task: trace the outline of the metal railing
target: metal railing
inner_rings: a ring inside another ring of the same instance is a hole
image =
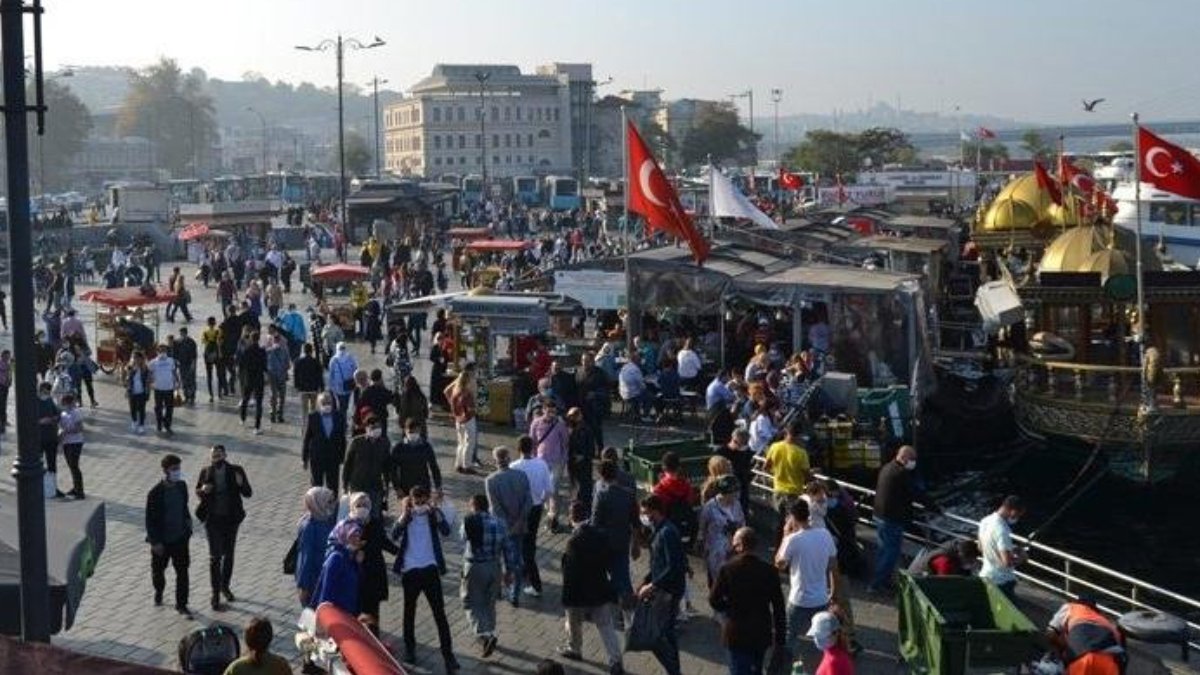
[[[1021,580],[1056,595],[1073,599],[1085,593],[1095,598],[1100,609],[1115,617],[1132,610],[1146,610],[1175,615],[1186,621],[1190,632],[1188,642],[1190,649],[1200,649],[1200,601],[1108,568],[1072,554],[1014,534],[1013,539],[1028,550],[1029,557],[1016,573]],[[974,539],[980,522],[950,513],[942,513],[921,521],[914,521],[913,528],[905,532],[905,538],[922,545],[939,545],[950,539]],[[838,484],[856,496],[859,523],[872,528],[876,526],[872,518],[874,490],[837,479]],[[763,470],[763,460],[756,456],[752,487],[770,497],[774,478]],[[824,480],[827,476],[816,474],[817,478]],[[914,527],[923,534],[911,531]]]
[[[1072,396],[1078,401],[1111,403],[1116,404],[1131,383],[1135,386],[1140,381],[1141,368],[1134,366],[1122,366],[1039,360],[1023,358],[1017,361],[1028,391],[1043,393],[1046,397]],[[1196,407],[1195,395],[1200,394],[1200,367],[1167,367],[1162,369],[1157,382],[1152,388],[1162,404],[1177,408]],[[1131,398],[1123,402],[1136,407],[1138,400]]]

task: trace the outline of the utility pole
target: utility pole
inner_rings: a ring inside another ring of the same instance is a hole
[[[255,113],[259,118],[261,123],[262,137],[261,162],[262,170],[264,177],[268,174],[269,170],[267,163],[268,149],[268,133],[266,120],[264,115],[252,106],[248,106],[245,110]]]
[[[486,192],[488,181],[487,141],[486,130],[486,121],[487,113],[485,105],[485,87],[486,83],[490,78],[492,72],[475,71],[474,76],[479,83],[479,87],[480,105],[479,109],[480,119],[480,148],[482,179],[484,190]]]
[[[388,79],[381,79],[377,76],[372,79],[373,96],[374,120],[375,178],[381,179],[381,150],[379,92],[379,85],[388,83]]]
[[[16,478],[22,639],[32,642],[50,642],[45,505],[42,485],[44,470],[38,439],[38,425],[36,368],[23,366],[37,362],[35,347],[28,146],[27,112],[37,112],[38,134],[44,132],[41,37],[41,0],[34,0],[27,6],[23,0],[0,0],[0,45],[3,55],[4,106],[9,228],[9,266],[11,278],[13,357],[18,366],[13,372],[18,452],[12,473]],[[35,105],[27,106],[25,86],[24,58],[25,54],[24,19],[26,14],[32,14],[34,37],[34,57]]]
[[[772,88],[771,95],[773,106],[774,127],[773,134],[773,153],[776,164],[776,186],[775,193],[776,209],[782,222],[783,215],[782,210],[782,185],[780,180],[783,168],[782,166],[779,139],[779,105],[781,101],[783,93],[782,89],[778,88]]]
[[[340,219],[343,226],[345,235],[349,238],[350,232],[346,207],[346,187],[347,187],[344,150],[344,101],[343,90],[344,72],[343,68],[344,48],[348,47],[355,50],[370,49],[383,46],[387,43],[376,35],[371,43],[365,43],[353,38],[344,38],[340,33],[334,38],[326,39],[313,46],[300,45],[295,48],[301,51],[320,52],[335,48],[337,73],[338,115],[339,194]]]

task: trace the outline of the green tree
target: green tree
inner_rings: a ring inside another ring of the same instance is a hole
[[[715,162],[731,158],[739,163],[753,163],[755,159],[755,150],[759,136],[739,123],[737,113],[732,105],[721,104],[701,107],[695,116],[692,128],[683,140],[680,150],[680,159],[684,166],[707,163],[709,156]]]
[[[37,186],[36,193],[62,190],[70,184],[69,168],[72,161],[82,149],[85,141],[94,126],[89,109],[69,87],[57,81],[47,80],[44,85],[44,98],[47,109],[43,135],[37,136],[36,117],[32,115],[28,117],[32,175]],[[32,101],[34,95],[32,85],[27,93],[28,100]]]
[[[150,139],[156,146],[158,168],[166,169],[174,176],[194,176],[202,172],[207,164],[207,149],[215,144],[217,132],[213,100],[204,90],[204,72],[195,70],[185,74],[174,60],[164,58],[157,63],[131,75],[129,90],[118,114],[116,128],[118,134],[124,136],[135,135]]]
[[[347,131],[344,137],[344,155],[347,174],[360,176],[365,175],[373,171],[373,152],[371,146],[363,135],[353,131]],[[332,159],[335,165],[330,169],[338,171],[336,152]]]
[[[1022,149],[1034,159],[1044,162],[1054,154],[1054,152],[1050,144],[1044,139],[1042,135],[1035,130],[1030,129],[1025,131],[1022,135]]]
[[[845,134],[827,130],[815,130],[807,133],[804,141],[790,150],[785,157],[789,164],[805,170],[828,176],[840,173],[847,174],[855,172],[862,165],[857,135]]]
[[[656,121],[649,121],[641,127],[640,132],[647,143],[661,160],[664,167],[678,162],[678,144],[675,138],[668,133]]]
[[[866,130],[857,135],[856,141],[860,164],[869,159],[873,167],[880,168],[887,164],[911,164],[917,159],[917,152],[908,136],[897,128],[875,127]]]
[[[1112,143],[1108,146],[1107,150],[1111,152],[1119,152],[1123,153],[1132,152],[1134,149],[1132,142],[1125,140]]]
[[[963,154],[968,165],[972,165],[978,157],[980,167],[984,170],[989,170],[994,164],[1006,162],[1010,159],[1008,147],[1001,143],[988,143],[981,140],[973,140],[963,143]]]

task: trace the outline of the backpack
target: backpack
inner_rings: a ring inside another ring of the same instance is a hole
[[[186,634],[180,641],[178,651],[179,664],[182,672],[188,675],[222,675],[228,666],[240,656],[240,648],[238,638],[235,632],[229,627],[214,623],[207,627],[198,627]]]

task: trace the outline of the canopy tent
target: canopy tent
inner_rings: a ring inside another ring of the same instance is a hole
[[[342,263],[337,263],[312,269],[309,277],[320,282],[334,284],[366,279],[370,273],[368,268],[358,265],[353,265]]]
[[[85,302],[91,302],[109,307],[128,308],[156,304],[170,303],[176,300],[177,294],[169,290],[164,286],[153,287],[153,293],[145,293],[140,287],[124,287],[109,289],[98,289],[87,291],[80,295],[80,299]]]
[[[71,627],[83,595],[86,583],[106,545],[106,514],[104,501],[46,501],[47,569],[50,587],[50,628],[53,635]],[[18,515],[15,506],[5,505],[0,511],[0,634],[17,636],[21,634],[20,597],[20,558],[18,532]]]
[[[480,252],[491,252],[518,251],[532,248],[534,242],[521,240],[491,239],[487,239],[470,242],[466,247],[467,251]]]

